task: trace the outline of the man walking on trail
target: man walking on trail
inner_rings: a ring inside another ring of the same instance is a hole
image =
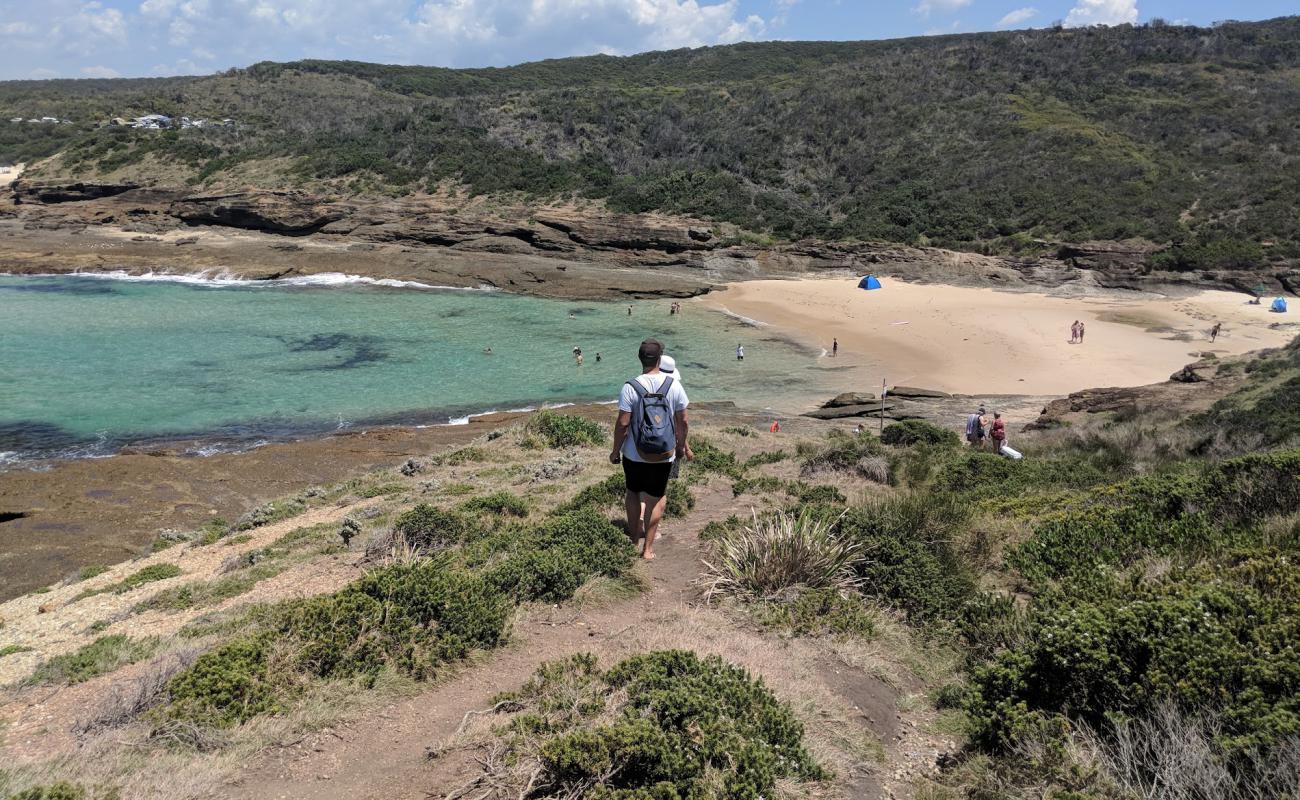
[[[647,560],[655,558],[653,547],[665,506],[667,486],[673,463],[678,457],[693,461],[694,455],[688,443],[687,395],[677,380],[659,370],[664,347],[657,340],[647,339],[641,343],[638,354],[643,372],[624,385],[621,392],[610,461],[614,464],[622,463],[625,477],[625,503],[629,536],[634,543],[644,537],[642,557]]]
[[[1210,331],[1210,342],[1214,343],[1221,330],[1221,322],[1216,322]]]

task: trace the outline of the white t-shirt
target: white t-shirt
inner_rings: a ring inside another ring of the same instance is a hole
[[[685,391],[678,380],[674,379],[672,386],[668,390],[666,401],[673,414],[685,410],[690,403]],[[618,408],[622,412],[631,412],[638,399],[636,391],[630,385],[624,384],[621,390]],[[661,373],[639,375],[634,379],[650,392],[657,391],[668,376]],[[622,447],[622,458],[638,462],[643,462],[637,453],[630,429]],[[672,461],[675,457],[675,453],[667,460]]]

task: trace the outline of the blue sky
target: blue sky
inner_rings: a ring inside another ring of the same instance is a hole
[[[543,58],[595,53],[626,54],[658,49],[771,39],[873,39],[941,33],[1045,26],[1059,20],[1073,26],[1145,22],[1157,16],[1172,22],[1205,24],[1224,19],[1262,19],[1297,12],[1297,0],[891,0],[0,0],[0,79],[202,74],[265,60],[331,58],[462,67],[511,64]]]

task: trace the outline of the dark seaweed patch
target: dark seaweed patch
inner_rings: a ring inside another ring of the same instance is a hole
[[[12,284],[0,283],[0,290],[6,290],[18,292],[82,295],[105,295],[118,294],[118,289],[108,282],[92,279],[65,279],[29,280]]]
[[[349,369],[389,360],[390,354],[382,345],[382,341],[379,337],[341,333],[317,334],[301,339],[278,337],[288,348],[290,352],[336,352],[340,355],[336,362],[307,367],[303,367],[298,371],[325,371]]]

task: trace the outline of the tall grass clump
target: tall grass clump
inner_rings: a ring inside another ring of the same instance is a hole
[[[705,562],[704,595],[708,601],[726,595],[763,599],[771,599],[801,588],[834,588],[844,590],[856,588],[860,581],[856,573],[863,560],[864,548],[862,544],[840,536],[836,531],[836,521],[821,515],[778,512],[760,517],[755,513],[751,523],[738,530],[727,531],[715,540],[713,552]]]
[[[909,446],[917,444],[925,444],[951,446],[956,447],[961,441],[955,432],[923,420],[905,420],[888,426],[882,432],[880,438],[881,443],[896,446]]]
[[[826,472],[849,473],[877,483],[887,483],[889,479],[889,462],[880,443],[873,438],[865,436],[853,436],[841,434],[831,436],[828,444],[815,448],[799,447],[802,452],[801,476],[807,478]]]

